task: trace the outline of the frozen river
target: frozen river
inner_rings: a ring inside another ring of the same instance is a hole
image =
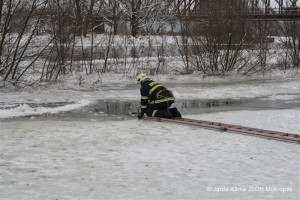
[[[133,85],[106,85],[102,90],[92,91],[58,90],[0,93],[0,199],[300,199],[300,145],[229,133],[224,133],[192,127],[138,120],[125,114],[129,111],[135,111],[140,97],[138,87]],[[173,83],[167,84],[177,98],[177,105],[183,113],[184,117],[228,123],[287,132],[299,134],[300,126],[299,94],[300,88],[300,80],[294,79],[285,81],[245,82],[230,84],[181,84]]]
[[[0,102],[0,120],[4,121],[21,120],[45,120],[49,119],[60,120],[75,120],[96,121],[119,120],[128,119],[128,113],[132,112],[136,112],[139,106],[139,87],[135,84],[106,84],[99,90],[56,90],[58,89],[23,92],[1,93]],[[185,115],[192,114],[200,114],[212,112],[243,110],[288,109],[300,108],[300,98],[299,81],[296,79],[278,80],[254,81],[213,83],[186,83],[182,84],[176,83],[164,83],[175,94],[176,100],[175,106]]]

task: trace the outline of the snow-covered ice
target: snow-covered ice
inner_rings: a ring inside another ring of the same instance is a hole
[[[0,100],[2,107],[0,111],[0,118],[7,119],[0,122],[0,199],[192,199],[300,199],[300,145],[225,132],[223,133],[199,128],[132,119],[124,121],[113,121],[99,122],[83,120],[69,121],[48,119],[16,120],[12,117],[28,116],[62,112],[80,108],[101,99],[139,100],[138,86],[131,86],[120,90],[112,89],[92,91],[58,90],[1,93]],[[170,85],[176,97],[183,100],[190,98],[208,99],[254,97],[264,96],[271,99],[292,99],[299,96],[300,81],[297,79],[284,81],[259,83],[220,84],[205,86],[200,84],[195,87],[177,87]],[[184,116],[190,118],[222,122],[299,134],[300,126],[300,108],[256,111],[232,111]],[[63,102],[67,104],[51,108],[43,108],[41,103]],[[33,110],[29,105],[33,103],[40,105]],[[22,106],[15,107],[14,101]]]
[[[90,101],[88,100],[82,100],[75,103],[70,104],[66,105],[58,106],[54,108],[53,107],[47,108],[42,106],[34,108],[30,107],[28,104],[24,103],[22,103],[18,106],[17,107],[11,106],[11,108],[7,107],[5,109],[1,109],[0,112],[0,118],[10,118],[14,117],[31,116],[35,115],[52,114],[61,112],[65,112],[81,108],[90,104]]]
[[[145,121],[131,120],[118,122],[74,122],[42,121],[1,123],[1,184],[0,191],[2,199],[217,199],[299,199],[299,145],[228,133],[221,133],[204,129]],[[280,110],[274,115],[270,114],[268,122],[273,121],[273,125],[268,123],[268,128],[279,129],[292,126],[299,131],[299,113],[292,110]],[[209,114],[206,116],[187,116],[195,118],[215,119],[228,122],[242,122],[240,116],[246,114],[251,124],[265,120],[265,114],[261,111],[226,113]],[[277,119],[281,112],[287,118],[283,121]],[[216,191],[227,187],[230,191]],[[247,191],[234,191],[236,188]],[[289,188],[293,191],[281,191]]]

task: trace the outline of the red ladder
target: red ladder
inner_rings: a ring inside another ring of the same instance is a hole
[[[222,131],[226,131],[234,133],[238,133],[240,134],[256,136],[265,138],[278,140],[287,142],[291,142],[300,144],[300,135],[283,132],[273,131],[261,129],[247,127],[234,125],[215,122],[208,121],[198,120],[183,118],[168,119],[166,118],[160,118],[144,116],[143,119],[161,122],[165,122],[193,126],[200,127],[213,130]]]

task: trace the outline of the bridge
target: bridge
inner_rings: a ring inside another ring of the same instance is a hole
[[[221,3],[226,4],[226,1],[214,0],[174,0],[174,10],[179,16],[184,17],[188,20],[194,21],[206,19],[210,17],[208,10],[209,11],[216,12],[223,12],[227,13],[228,17],[238,16],[244,19],[249,20],[300,20],[300,0],[242,0],[236,1],[235,6],[233,1],[228,1],[226,6]],[[231,14],[227,9],[234,9]],[[222,6],[223,6],[224,10],[222,11]]]

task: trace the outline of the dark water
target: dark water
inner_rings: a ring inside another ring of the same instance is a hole
[[[285,95],[286,99],[284,100],[278,100],[266,97],[252,98],[217,99],[204,99],[182,100],[178,99],[173,106],[177,107],[183,116],[193,114],[199,114],[215,112],[246,110],[263,110],[286,109],[300,109],[300,93],[298,94],[279,94],[281,95]],[[133,119],[135,115],[129,113],[137,113],[139,106],[139,101],[130,101],[108,100],[99,100],[94,103],[77,110],[55,114],[50,114],[35,116],[24,117],[9,119],[3,119],[0,121],[25,120],[36,120],[48,120],[52,119],[66,121],[71,121],[75,120],[84,121],[101,121],[120,120]],[[44,107],[53,108],[65,105],[72,104],[72,102],[57,102],[53,103],[26,103],[31,107]],[[8,106],[11,107],[18,106],[17,104]],[[4,108],[0,101],[0,107]]]
[[[212,112],[230,111],[237,110],[262,110],[285,109],[292,109],[290,108],[300,109],[300,93],[298,94],[284,94],[286,97],[292,97],[285,100],[277,100],[271,99],[267,97],[251,98],[245,98],[223,99],[204,99],[182,100],[178,99],[174,105],[174,106],[178,108],[182,114],[198,114]],[[122,115],[126,114],[130,112],[136,112],[139,106],[139,101],[133,101],[132,102],[126,101],[116,101],[100,100],[89,108],[95,112],[101,112],[114,115]]]

